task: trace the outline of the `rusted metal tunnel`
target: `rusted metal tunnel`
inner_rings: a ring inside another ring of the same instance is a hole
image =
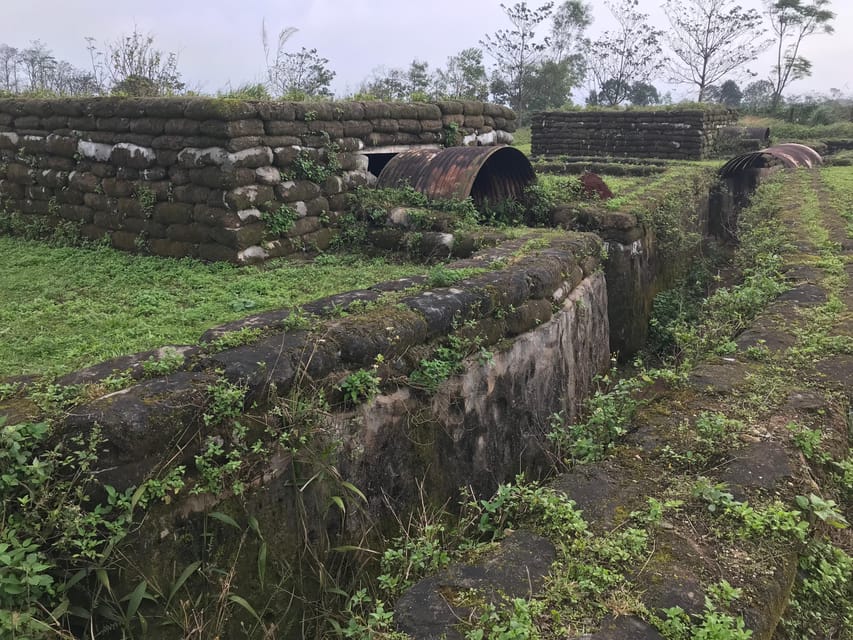
[[[517,199],[522,196],[525,188],[534,182],[535,174],[532,165],[524,153],[511,146],[491,146],[487,147],[452,147],[444,149],[417,149],[399,153],[389,160],[380,173],[377,186],[381,188],[398,187],[406,184],[433,199],[463,199],[471,197],[476,207],[481,208],[488,203],[493,203],[512,198]]]
[[[822,164],[822,158],[816,151],[804,145],[793,143],[786,143],[736,156],[723,165],[718,172],[720,183],[711,195],[711,214],[709,218],[709,231],[720,238],[731,239],[736,237],[737,216],[740,209],[747,204],[750,196],[763,178],[772,172],[785,168],[810,167]]]

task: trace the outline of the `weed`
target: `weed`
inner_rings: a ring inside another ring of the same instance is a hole
[[[291,207],[283,203],[279,208],[272,212],[263,213],[263,219],[266,224],[266,234],[268,238],[276,238],[287,234],[293,227],[299,216],[297,212]]]
[[[379,386],[382,380],[375,374],[375,369],[371,370],[361,369],[350,374],[340,383],[339,388],[344,394],[345,401],[354,406],[371,399],[379,393]]]
[[[146,186],[141,184],[137,184],[134,189],[133,196],[138,201],[144,217],[149,218],[153,217],[154,206],[157,200],[157,196],[153,190]]]
[[[614,383],[611,376],[615,376],[615,371],[610,374],[598,377],[599,388],[585,403],[583,421],[567,424],[564,414],[556,414],[552,415],[548,438],[554,448],[556,456],[567,464],[586,463],[599,460],[616,440],[627,432],[631,420],[639,404],[633,395],[640,389],[647,385],[652,379],[645,375],[632,378],[621,378]]]
[[[143,374],[147,377],[155,377],[168,375],[178,370],[183,366],[185,358],[182,353],[173,348],[166,347],[162,350],[160,357],[152,356],[142,363],[142,368]]]

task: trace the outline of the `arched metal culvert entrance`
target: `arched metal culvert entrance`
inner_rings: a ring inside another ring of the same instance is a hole
[[[397,187],[405,183],[433,199],[464,199],[470,196],[477,207],[511,198],[520,198],[526,186],[532,184],[535,178],[534,170],[526,156],[516,148],[507,146],[490,147],[452,147],[444,149],[418,149],[399,153],[386,164],[379,177],[377,186],[381,188]]]

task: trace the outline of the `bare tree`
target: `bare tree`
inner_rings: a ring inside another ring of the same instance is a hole
[[[552,23],[550,39],[552,61],[558,65],[565,60],[578,55],[583,43],[583,32],[592,23],[591,6],[581,0],[565,0],[556,9],[552,18]]]
[[[495,60],[496,66],[493,76],[493,85],[498,83],[505,87],[512,108],[522,117],[526,94],[525,79],[529,73],[530,68],[541,60],[549,45],[549,38],[537,39],[537,27],[550,16],[554,2],[547,2],[537,9],[529,8],[526,2],[519,2],[510,7],[503,4],[500,5],[510,21],[512,28],[500,30],[480,41],[481,47]]]
[[[19,65],[19,53],[18,49],[5,44],[0,44],[0,91],[4,91],[12,93],[17,93],[19,89],[18,71]]]
[[[39,39],[31,42],[29,47],[21,51],[19,55],[19,62],[25,79],[26,89],[33,92],[49,91],[52,74],[57,62],[51,51]]]
[[[591,102],[609,105],[617,105],[629,99],[634,83],[648,83],[665,64],[660,43],[663,32],[650,26],[647,21],[649,16],[637,10],[637,0],[623,0],[620,4],[604,2],[618,22],[618,28],[612,31],[605,31],[598,39],[588,42],[586,48],[586,64],[592,83]]]
[[[697,99],[700,103],[706,99],[706,89],[755,59],[772,41],[761,39],[766,30],[761,27],[762,17],[758,11],[751,9],[743,9],[733,0],[667,0],[663,6],[672,28],[666,34],[673,56],[668,64],[672,82],[696,85],[698,92]]]
[[[154,47],[154,36],[150,33],[143,35],[135,24],[132,33],[123,35],[113,42],[107,43],[99,50],[93,38],[86,38],[92,64],[92,78],[99,91],[138,96],[158,96],[175,94],[182,91],[185,87],[178,69],[178,55],[174,52],[164,52]]]
[[[830,0],[808,0],[808,4],[800,0],[767,0],[768,13],[773,31],[776,37],[776,63],[773,68],[772,82],[774,89],[771,108],[775,110],[779,105],[784,89],[793,81],[809,76],[811,72],[811,62],[798,54],[804,38],[820,33],[831,34],[834,30],[830,23],[836,16],[830,9]]]

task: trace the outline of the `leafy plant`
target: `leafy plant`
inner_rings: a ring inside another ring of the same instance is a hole
[[[152,356],[142,363],[142,370],[144,375],[148,377],[165,376],[178,370],[183,366],[185,359],[182,353],[173,348],[168,347],[163,349],[160,357]]]
[[[609,374],[598,378],[599,389],[585,401],[582,421],[567,424],[564,414],[554,414],[551,418],[550,429],[547,436],[559,458],[570,464],[591,462],[600,459],[613,443],[617,439],[626,433],[631,420],[640,402],[633,395],[650,382],[651,378],[644,374],[631,378],[621,378],[613,382],[614,371]]]
[[[297,212],[291,207],[283,203],[279,208],[271,212],[267,212],[263,214],[263,219],[266,224],[266,233],[268,237],[273,238],[285,235],[293,228],[294,224],[299,217]]]
[[[340,383],[339,388],[343,393],[346,401],[353,405],[368,401],[378,394],[381,380],[376,374],[375,370],[369,370],[361,369],[350,374]]]

